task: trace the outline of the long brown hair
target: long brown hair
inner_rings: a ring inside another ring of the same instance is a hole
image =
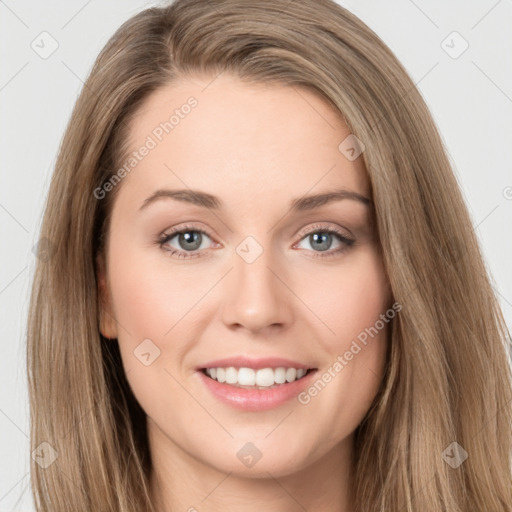
[[[412,79],[381,39],[359,19],[331,0],[217,0],[178,0],[168,5],[146,9],[125,22],[102,49],[77,101],[61,144],[40,230],[46,250],[37,265],[30,304],[27,349],[31,419],[31,447],[47,458],[43,465],[34,456],[30,473],[38,512],[136,512],[153,510],[148,486],[151,469],[144,414],[127,384],[116,340],[106,340],[99,332],[100,308],[96,260],[103,249],[113,203],[122,182],[100,200],[94,195],[120,167],[130,121],[143,100],[158,88],[189,75],[215,76],[225,71],[252,82],[270,82],[313,90],[338,110],[351,131],[365,146],[363,157],[371,187],[382,254],[394,299],[403,306],[393,325],[386,371],[378,395],[356,432],[352,490],[357,511],[402,512],[503,512],[512,510],[512,382],[506,326],[494,294],[467,211],[434,122]],[[449,464],[451,458],[465,453],[468,457],[460,465]]]

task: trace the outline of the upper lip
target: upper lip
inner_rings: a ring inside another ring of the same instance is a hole
[[[288,359],[275,357],[253,358],[242,356],[236,356],[227,358],[219,359],[207,362],[197,367],[196,370],[202,370],[207,368],[228,367],[234,367],[239,368],[243,367],[256,369],[269,368],[276,368],[280,367],[302,369],[312,369],[312,366]]]

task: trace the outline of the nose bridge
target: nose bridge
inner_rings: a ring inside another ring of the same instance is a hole
[[[249,236],[236,246],[233,256],[233,269],[228,280],[223,308],[223,319],[226,324],[237,324],[242,325],[251,330],[258,330],[274,324],[285,324],[291,320],[290,299],[285,286],[276,275],[280,273],[275,253],[270,246],[266,247],[253,236]],[[280,277],[286,282],[285,276]]]

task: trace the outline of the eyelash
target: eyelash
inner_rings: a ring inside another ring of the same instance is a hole
[[[329,258],[341,254],[350,248],[355,242],[355,240],[346,236],[340,231],[334,228],[320,225],[314,225],[309,231],[302,233],[299,242],[311,234],[320,232],[322,233],[335,234],[341,243],[346,244],[337,249],[325,251],[314,251],[313,258]],[[157,241],[159,247],[171,256],[177,255],[178,258],[184,259],[188,259],[201,256],[201,250],[196,249],[195,252],[189,251],[183,251],[176,249],[165,249],[164,245],[177,235],[192,231],[205,234],[210,238],[213,238],[208,232],[190,225],[186,225],[178,229],[174,229],[167,233],[160,235]]]

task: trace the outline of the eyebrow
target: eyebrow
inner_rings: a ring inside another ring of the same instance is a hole
[[[189,189],[172,190],[166,189],[160,189],[155,191],[152,195],[145,199],[139,210],[143,210],[156,201],[163,199],[172,199],[196,205],[202,207],[219,211],[223,206],[222,201],[217,197],[208,193]],[[335,201],[346,200],[344,199],[354,200],[368,206],[373,202],[370,199],[356,192],[343,189],[328,192],[305,196],[292,200],[290,204],[290,210],[296,212],[311,210]]]

